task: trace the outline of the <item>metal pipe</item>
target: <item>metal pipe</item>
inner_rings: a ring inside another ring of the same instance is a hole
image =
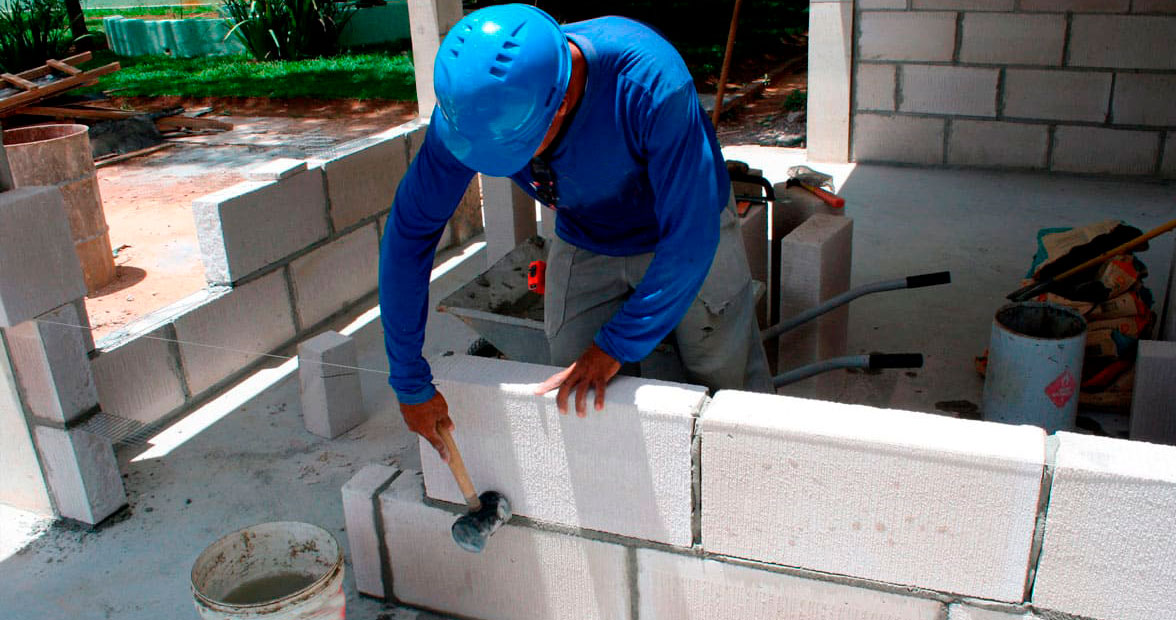
[[[769,340],[795,328],[859,297],[869,294],[893,290],[931,286],[950,283],[950,272],[945,271],[868,284],[842,293],[831,298],[819,305],[781,322],[763,331],[761,335],[761,340]]]
[[[773,377],[773,386],[777,388],[832,370],[847,368],[855,368],[877,370],[892,368],[922,368],[924,360],[922,354],[915,353],[889,354],[876,353],[872,354],[847,356],[825,360],[797,368]]]

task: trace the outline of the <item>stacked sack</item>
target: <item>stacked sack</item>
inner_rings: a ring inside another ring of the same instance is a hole
[[[1088,325],[1079,404],[1084,408],[1118,412],[1129,412],[1134,378],[1134,366],[1138,341],[1142,338],[1149,338],[1156,319],[1151,292],[1142,284],[1147,272],[1145,265],[1132,254],[1122,254],[1083,274],[1078,274],[1059,283],[1050,291],[1033,299],[1070,307],[1083,315]],[[1038,232],[1038,250],[1028,276],[1037,281],[1044,281],[1143,234],[1140,230],[1117,221],[1106,221],[1075,229],[1044,229]],[[1136,249],[1147,250],[1145,245]]]

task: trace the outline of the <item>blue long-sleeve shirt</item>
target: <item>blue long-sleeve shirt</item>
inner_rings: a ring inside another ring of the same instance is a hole
[[[718,214],[728,200],[730,183],[713,128],[698,102],[691,77],[680,56],[667,41],[645,25],[620,17],[607,17],[563,26],[564,33],[582,51],[587,63],[586,88],[574,116],[547,159],[555,177],[558,194],[556,232],[566,242],[602,255],[626,256],[651,252],[655,255],[640,284],[614,317],[599,330],[594,341],[605,352],[622,363],[641,360],[677,325],[697,294],[708,271],[718,243]],[[421,353],[426,323],[429,275],[436,244],[475,172],[462,164],[447,150],[432,127],[444,118],[435,113],[420,151],[399,186],[380,248],[380,304],[390,369],[389,382],[403,404],[418,404],[434,395],[430,368]],[[536,199],[529,167],[510,177]]]

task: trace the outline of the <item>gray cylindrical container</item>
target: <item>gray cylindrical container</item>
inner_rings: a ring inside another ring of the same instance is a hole
[[[1059,305],[1040,302],[1023,302],[1004,306],[996,313],[992,327],[987,370],[983,392],[982,410],[984,420],[1016,424],[1029,424],[1043,427],[1047,433],[1074,428],[1078,403],[1086,336],[1086,322],[1077,311]]]

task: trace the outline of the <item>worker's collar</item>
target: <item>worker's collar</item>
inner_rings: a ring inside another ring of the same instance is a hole
[[[568,43],[572,60],[572,71],[564,98],[539,148],[535,153],[535,157],[545,157],[552,153],[571,125],[580,104],[583,100],[587,82],[588,63],[579,45],[569,39]]]

